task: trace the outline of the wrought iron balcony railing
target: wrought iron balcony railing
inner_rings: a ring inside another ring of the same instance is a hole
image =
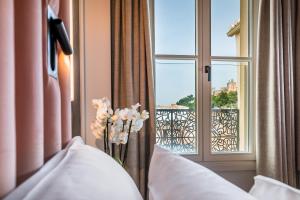
[[[197,151],[196,119],[195,111],[186,109],[156,109],[156,143],[169,149],[175,152],[182,153],[196,153]],[[231,151],[239,151],[239,109],[212,109],[211,130],[211,147],[212,152]]]

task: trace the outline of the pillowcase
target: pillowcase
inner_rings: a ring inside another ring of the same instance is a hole
[[[65,149],[60,151],[53,156],[50,160],[46,162],[44,166],[39,170],[31,177],[24,182],[4,198],[6,200],[11,200],[22,199],[49,173],[61,162],[65,156],[67,151],[72,145],[77,143],[80,144],[85,144],[80,136],[76,136],[68,143]]]
[[[103,152],[90,146],[76,143],[69,148],[66,155],[56,168],[54,169],[43,179],[25,196],[25,200],[41,199],[46,200],[61,200],[70,199],[74,200],[81,199],[87,199],[91,200],[96,199],[101,199],[118,200],[122,199],[135,200],[141,200],[142,198],[134,182],[124,169],[113,159]]]
[[[77,144],[75,143],[81,144],[85,144],[81,136],[76,136],[72,138],[70,142],[69,142],[65,148],[65,150],[67,150],[73,146],[71,145]]]
[[[254,178],[255,182],[249,193],[253,196],[260,200],[272,199],[273,200],[293,200],[300,199],[300,190],[298,190],[279,181],[266,177],[259,175],[255,177]]]
[[[149,196],[150,200],[170,200],[168,199],[177,200],[197,200],[201,199],[206,200],[215,200],[219,199],[226,200],[253,200],[254,198],[243,190],[232,184],[210,170],[202,166],[180,156],[172,153],[155,145],[153,154],[150,165],[148,186],[149,190]]]

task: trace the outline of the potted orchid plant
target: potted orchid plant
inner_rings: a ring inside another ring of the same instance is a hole
[[[145,109],[141,112],[137,111],[141,104],[138,103],[130,107],[132,108],[117,109],[114,111],[112,110],[110,101],[106,98],[99,99],[95,99],[92,101],[93,105],[97,111],[96,115],[96,119],[91,123],[91,128],[93,133],[97,139],[103,139],[104,151],[111,156],[124,167],[126,161],[128,150],[129,139],[131,134],[137,134],[142,128],[145,120],[149,118],[149,114]],[[116,145],[118,150],[118,154],[115,153]]]

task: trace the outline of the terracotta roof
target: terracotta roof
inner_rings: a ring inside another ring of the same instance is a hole
[[[182,105],[172,104],[170,105],[159,105],[155,108],[160,109],[190,109],[187,107]]]

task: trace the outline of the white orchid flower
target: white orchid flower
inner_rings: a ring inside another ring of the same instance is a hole
[[[131,106],[132,108],[132,109],[136,110],[141,106],[138,102],[137,104]]]
[[[91,123],[91,129],[96,138],[102,138],[105,132],[105,131],[109,131],[108,138],[111,143],[120,144],[125,144],[128,142],[129,132],[136,132],[140,131],[143,126],[144,121],[149,118],[149,113],[144,109],[141,113],[137,111],[141,105],[138,103],[130,107],[132,108],[116,109],[114,112],[111,107],[111,101],[107,98],[103,98],[99,99],[93,99],[92,102],[93,106],[97,109],[96,116],[96,120]]]
[[[106,97],[105,97],[101,99],[102,103],[108,107],[112,106],[111,105],[111,104],[110,100]]]
[[[121,109],[117,108],[114,113],[115,115],[119,115],[120,110]]]
[[[119,117],[114,123],[113,125],[116,126],[123,126],[123,120]]]
[[[118,135],[120,134],[115,134],[111,136],[110,139],[111,143],[114,143],[118,145],[120,144],[119,136]]]
[[[111,130],[109,136],[110,140],[114,140],[114,139],[116,136],[120,131],[117,129],[115,128],[117,127],[111,127]]]
[[[91,123],[91,128],[92,132],[95,136],[97,139],[101,138],[103,135],[105,128],[105,126],[103,126],[98,122],[100,121],[95,120],[95,121]]]
[[[113,115],[113,111],[111,107],[108,108],[108,113],[109,115]]]
[[[140,117],[140,113],[136,110],[134,109],[130,109],[129,113],[128,114],[128,119],[129,121],[137,119]]]
[[[127,108],[123,109],[119,111],[119,115],[122,120],[127,120],[128,118],[128,114],[129,110],[130,109]]]
[[[97,99],[93,99],[92,101],[92,105],[97,109],[98,109],[99,105],[98,101],[100,100]]]
[[[128,140],[128,133],[126,132],[121,132],[117,131],[114,129],[112,129],[110,135],[110,141],[113,143],[118,144],[116,145],[122,144],[126,144]]]
[[[145,110],[143,110],[141,114],[141,119],[145,120],[149,118],[149,112]]]
[[[131,131],[132,132],[138,132],[143,126],[143,120],[141,119],[136,119],[138,120],[134,120],[132,124]]]
[[[102,136],[96,133],[97,132],[92,132],[96,139],[101,139],[102,137]]]
[[[97,113],[96,119],[100,121],[107,121],[107,120],[110,116],[109,117],[108,113]]]
[[[118,119],[111,127],[112,131],[117,132],[121,132],[123,128],[123,121],[120,119]]]
[[[117,115],[113,115],[111,118],[112,122],[114,122],[118,120],[119,118],[119,116]]]
[[[130,121],[136,118],[138,112],[136,110],[132,109],[128,109],[127,116],[127,120]]]
[[[128,140],[128,133],[126,132],[121,132],[119,135],[119,140],[121,144],[126,144]]]
[[[111,104],[108,98],[104,97],[105,98],[97,99],[93,99],[92,102],[94,106],[94,107],[98,109],[99,108],[107,108],[111,107]]]

